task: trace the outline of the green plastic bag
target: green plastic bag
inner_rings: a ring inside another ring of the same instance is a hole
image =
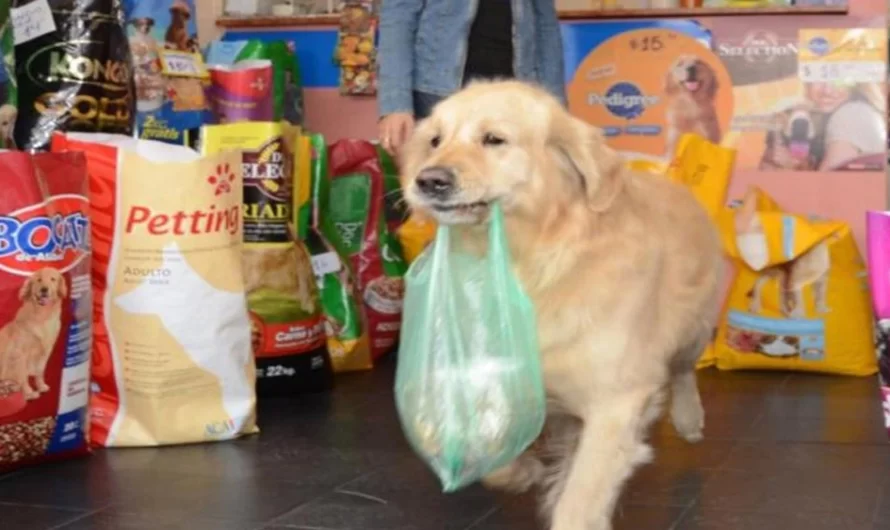
[[[415,450],[438,476],[446,492],[455,491],[474,482],[515,459],[534,442],[543,429],[546,407],[534,309],[511,269],[501,209],[495,204],[489,226],[489,247],[487,255],[479,257],[461,251],[450,227],[440,226],[433,244],[412,264],[406,277],[406,292],[395,389],[396,403],[404,432]]]

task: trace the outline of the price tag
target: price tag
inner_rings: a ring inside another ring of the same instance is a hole
[[[311,257],[311,263],[316,276],[322,276],[340,271],[342,265],[338,256],[335,252],[328,252],[323,254],[317,255]]]
[[[806,61],[799,64],[799,77],[801,81],[806,83],[817,82],[871,83],[881,83],[886,77],[886,63],[879,61],[846,61],[830,62]]]
[[[161,50],[160,54],[161,62],[161,69],[163,74],[170,77],[207,78],[208,74],[200,55],[186,52],[167,50]]]
[[[56,27],[50,7],[47,0],[36,0],[22,6],[10,9],[10,16],[13,27],[13,32],[14,44],[17,45],[27,42],[49,33],[56,31]]]

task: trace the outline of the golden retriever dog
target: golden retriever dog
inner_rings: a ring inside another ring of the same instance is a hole
[[[708,216],[688,190],[663,178],[630,171],[604,141],[601,131],[572,116],[546,91],[517,81],[476,83],[438,104],[430,118],[421,122],[401,154],[405,197],[412,209],[453,227],[460,246],[483,251],[486,245],[488,215],[493,201],[502,205],[514,269],[535,306],[545,382],[554,427],[542,441],[550,454],[547,466],[533,450],[486,478],[486,485],[520,492],[536,484],[546,489],[542,508],[552,530],[608,530],[622,487],[637,467],[651,460],[651,450],[645,442],[649,426],[659,416],[667,389],[672,393],[671,418],[679,433],[691,442],[703,437],[704,416],[693,367],[711,337],[716,318],[718,277],[722,262],[718,236]]]
[[[716,75],[712,67],[701,59],[693,55],[680,55],[665,75],[664,90],[668,101],[666,115],[666,159],[672,159],[678,139],[684,134],[693,133],[703,137],[716,145],[723,139],[715,106],[715,98],[719,87]]]
[[[43,268],[32,274],[21,286],[18,296],[22,304],[13,320],[0,329],[0,379],[11,380],[18,384],[28,401],[51,389],[44,379],[44,371],[51,355],[61,329],[61,307],[63,299],[67,296],[67,285],[63,276],[58,270],[51,268]],[[30,384],[33,377],[34,387]]]
[[[759,169],[764,170],[815,170],[818,166],[816,147],[818,132],[818,128],[813,116],[810,103],[803,98],[793,98],[781,102],[773,111],[771,127],[766,137],[764,152],[760,160]]]
[[[756,210],[756,197],[750,192],[743,201],[735,215],[736,244],[743,260],[753,269],[761,272],[748,295],[748,312],[758,315],[762,310],[762,302],[761,291],[767,282],[774,280],[779,283],[780,308],[787,318],[806,318],[807,312],[804,303],[803,290],[808,286],[812,288],[815,302],[814,312],[822,314],[829,312],[827,301],[828,278],[831,265],[829,245],[828,241],[822,241],[794,260],[768,267],[769,253],[768,242],[759,216]]]
[[[290,296],[298,301],[302,310],[312,314],[316,308],[314,285],[315,279],[310,258],[302,243],[288,246],[261,248],[245,247],[242,252],[242,260],[246,292],[249,294],[261,288],[266,288]]]

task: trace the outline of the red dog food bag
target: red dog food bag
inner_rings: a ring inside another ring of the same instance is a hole
[[[92,267],[95,323],[90,410],[91,442],[103,446],[150,446],[225,440],[256,432],[255,370],[241,261],[242,238],[241,155],[236,151],[205,157],[183,146],[105,134],[71,133],[53,136],[52,151],[82,151],[87,161],[93,253]]]
[[[88,453],[87,410],[89,396],[92,308],[90,273],[91,246],[85,158],[79,153],[29,155],[22,152],[2,152],[0,156],[0,322],[0,472],[26,465]]]

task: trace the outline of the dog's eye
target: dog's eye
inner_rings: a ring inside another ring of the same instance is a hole
[[[503,138],[490,133],[487,133],[483,136],[482,141],[483,145],[488,146],[497,146],[505,144],[506,140]]]
[[[436,148],[440,145],[441,141],[441,136],[437,135],[430,139],[430,144],[432,148]]]

